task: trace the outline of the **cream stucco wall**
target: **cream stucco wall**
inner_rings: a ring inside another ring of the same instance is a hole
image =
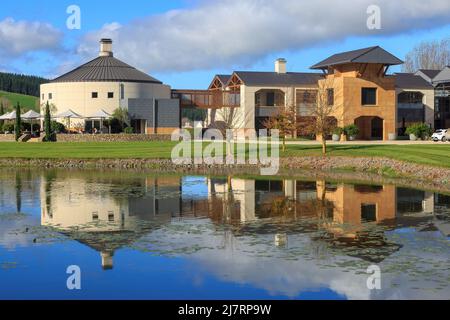
[[[111,114],[119,107],[128,108],[128,99],[169,99],[171,95],[171,90],[169,86],[161,84],[147,83],[121,82],[69,82],[65,83],[50,83],[41,85],[41,93],[40,98],[41,110],[41,114],[44,114],[44,106],[47,101],[55,107],[53,114],[64,112],[70,109],[84,117],[88,117],[102,109]],[[98,92],[98,98],[92,98],[92,92]],[[121,87],[123,85],[124,99],[121,99]],[[84,122],[84,120],[77,120],[73,119],[71,123]],[[109,91],[114,94],[114,98],[108,98]],[[48,98],[51,93],[52,99]],[[59,121],[63,119],[56,119]]]

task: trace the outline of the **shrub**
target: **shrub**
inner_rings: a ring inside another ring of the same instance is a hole
[[[64,124],[55,121],[51,121],[51,131],[55,133],[62,133],[66,132],[66,129]]]
[[[134,129],[131,127],[128,127],[124,128],[123,132],[126,134],[132,134],[134,133]]]
[[[14,131],[14,124],[10,123],[4,123],[3,125],[3,129],[1,129],[5,132],[13,133]]]
[[[352,125],[345,126],[343,129],[347,137],[356,137],[359,133],[359,127],[354,124],[350,124]]]
[[[332,133],[335,135],[339,135],[339,136],[343,134],[344,130],[344,129],[340,127],[337,127],[333,129]]]
[[[414,123],[407,127],[406,132],[406,134],[410,135],[412,134],[421,139],[427,139],[431,136],[432,132],[431,128],[426,124],[424,123]]]

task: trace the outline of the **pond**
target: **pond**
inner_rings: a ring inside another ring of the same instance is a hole
[[[280,177],[267,178],[161,175],[142,172],[77,170],[1,170],[0,175],[0,299],[423,299],[450,299],[450,196],[392,185],[355,184],[338,181],[317,181]],[[68,290],[69,266],[78,266],[80,290]]]

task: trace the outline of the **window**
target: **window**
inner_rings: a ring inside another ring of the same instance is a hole
[[[98,92],[92,92],[92,95],[91,95],[93,99],[98,98]]]
[[[275,104],[275,93],[273,92],[267,92],[266,97],[266,105],[269,106],[274,106]]]
[[[52,98],[52,93],[49,93],[48,95],[48,99],[51,100]]]
[[[42,94],[42,100],[45,100],[45,94]]]
[[[377,89],[375,88],[362,88],[362,105],[376,105],[377,103]]]
[[[120,87],[120,94],[121,100],[125,99],[125,89],[123,84],[121,84]]]
[[[114,97],[114,92],[108,92],[108,99],[113,99]]]
[[[376,204],[362,204],[361,207],[361,219],[367,222],[372,222],[376,221],[377,209],[377,208]]]
[[[333,106],[334,104],[334,89],[327,89],[327,101],[329,106]]]

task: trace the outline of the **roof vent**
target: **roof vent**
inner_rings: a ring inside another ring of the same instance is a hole
[[[112,47],[112,41],[113,40],[104,38],[100,40],[100,51],[99,56],[108,56],[112,57],[113,56]]]

